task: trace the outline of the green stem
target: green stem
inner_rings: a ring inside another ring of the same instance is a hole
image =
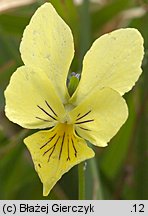
[[[91,32],[89,27],[90,27],[89,7],[89,0],[85,0],[82,5],[81,5],[79,9],[80,27],[80,54],[79,59],[80,65],[80,69],[81,71],[82,64],[82,60],[86,52],[89,47],[90,43],[90,32]],[[84,166],[84,162],[78,165],[78,174],[79,194],[79,200],[84,200],[85,198],[85,175]]]
[[[89,0],[85,0],[79,8],[79,20],[80,24],[79,22],[80,30],[79,29],[80,33],[80,54],[79,59],[80,67],[80,71],[82,68],[82,64],[83,58],[86,53],[90,47],[91,43],[91,28],[90,19],[89,4]]]
[[[102,190],[98,167],[96,163],[95,159],[90,159],[92,160],[87,161],[88,165],[86,175],[86,181],[85,183],[84,163],[82,163],[80,164],[78,169],[79,171],[79,199],[90,199],[90,197],[93,199],[103,199],[102,194]],[[81,71],[82,68],[82,65],[83,57],[90,47],[91,43],[91,19],[89,9],[89,4],[90,4],[89,0],[84,0],[82,5],[79,8],[79,18],[80,24],[79,22],[80,28],[80,54],[79,58],[80,66],[79,65]],[[85,188],[87,189],[85,192]],[[86,187],[85,185],[86,183]]]
[[[84,162],[83,162],[79,164],[78,167],[78,183],[79,185],[78,184],[79,190],[79,200],[85,200],[85,173],[84,166]]]

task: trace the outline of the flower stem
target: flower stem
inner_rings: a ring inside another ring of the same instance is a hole
[[[85,200],[85,173],[84,166],[84,162],[83,162],[79,164],[78,167],[78,181],[79,195],[79,200]]]
[[[78,69],[82,70],[82,64],[84,56],[90,47],[91,43],[91,26],[90,22],[91,22],[90,18],[89,5],[90,4],[89,0],[85,0],[79,8],[79,22],[80,20],[79,24],[80,28],[79,30],[80,34],[80,43],[79,60],[79,65],[80,63],[79,67],[81,67]]]
[[[85,0],[79,8],[79,16],[80,24],[79,22],[80,40],[80,44],[79,66],[80,72],[82,68],[82,61],[84,56],[86,52],[90,46],[91,37],[90,22],[89,5],[89,0]],[[84,162],[83,162],[78,165],[78,176],[79,194],[79,200],[84,200],[86,199],[85,182],[85,177]]]

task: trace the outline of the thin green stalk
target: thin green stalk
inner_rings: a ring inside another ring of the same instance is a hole
[[[78,184],[79,190],[79,200],[85,200],[85,173],[84,166],[84,162],[83,162],[79,164],[78,167],[78,180],[79,186]]]
[[[90,32],[91,32],[89,28],[90,28],[90,24],[89,9],[89,0],[85,0],[81,6],[79,8],[79,12],[80,24],[79,29],[80,27],[80,57],[79,55],[80,70],[82,67],[82,60],[86,52],[90,45]],[[78,165],[78,176],[79,196],[79,200],[83,200],[86,199],[85,196],[85,177],[84,162]]]
[[[80,24],[79,28],[80,32],[80,54],[79,58],[80,70],[82,69],[82,60],[86,52],[89,47],[90,43],[90,32],[91,32],[89,28],[90,28],[90,24],[89,9],[89,0],[85,0],[79,8],[79,12]],[[85,177],[84,162],[78,165],[78,176],[79,194],[79,200],[85,200],[85,187],[86,189],[85,182]]]
[[[82,68],[82,64],[83,58],[85,54],[90,47],[91,43],[91,27],[90,20],[89,3],[90,5],[89,0],[85,0],[81,6],[80,4],[79,11],[79,22],[80,20],[79,26],[80,30],[79,28],[80,34],[80,54],[79,59],[80,67],[80,71]]]
[[[85,176],[83,166],[83,164],[80,164],[79,171],[79,199],[84,199],[85,195],[87,199],[103,199],[101,183],[97,164],[96,163],[95,159],[92,159],[87,161],[88,166],[87,169],[86,175],[87,179],[86,184],[85,186]],[[89,8],[89,0],[85,0],[79,9],[80,23],[80,69],[82,68],[82,64],[83,58],[85,54],[88,50],[90,48],[91,42],[91,22]],[[86,189],[86,195],[85,192],[85,187]],[[89,146],[92,147],[92,146],[93,145]],[[82,178],[82,183],[81,181]],[[80,188],[83,187],[82,189]]]

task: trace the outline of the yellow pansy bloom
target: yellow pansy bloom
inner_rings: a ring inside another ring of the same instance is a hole
[[[127,119],[128,111],[126,103],[122,96],[123,94],[131,89],[141,74],[141,64],[143,56],[143,39],[138,30],[132,28],[120,29],[104,35],[95,41],[90,49],[85,55],[83,63],[82,75],[78,86],[71,98],[69,94],[66,85],[68,71],[74,55],[74,46],[72,34],[70,29],[57,13],[50,3],[45,3],[36,11],[31,20],[29,25],[25,29],[20,47],[21,55],[24,65],[18,69],[12,76],[9,84],[5,92],[6,104],[5,110],[7,118],[25,128],[32,129],[43,129],[47,128],[47,130],[42,130],[24,139],[24,141],[31,154],[36,170],[43,184],[43,195],[46,196],[61,177],[66,172],[75,165],[94,156],[94,152],[91,148],[87,146],[86,140],[90,141],[93,145],[104,147],[117,132]]]

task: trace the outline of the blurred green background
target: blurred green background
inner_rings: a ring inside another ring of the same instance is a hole
[[[82,60],[84,55],[94,40],[104,33],[123,27],[136,27],[142,34],[145,41],[145,56],[143,62],[143,73],[133,90],[125,95],[129,108],[129,116],[128,120],[106,148],[95,148],[96,155],[95,160],[91,160],[87,161],[85,166],[86,184],[86,199],[148,199],[148,1],[144,0],[100,0],[92,1],[85,0],[78,4],[78,1],[66,0],[52,0],[50,1],[72,30],[74,37],[76,53],[74,60],[71,67],[71,71],[80,72]],[[19,47],[23,31],[36,9],[46,1],[26,0],[22,1],[18,0],[18,4],[13,4],[13,0],[0,1],[0,199],[78,199],[78,185],[77,166],[72,169],[66,174],[63,177],[53,189],[48,197],[42,197],[42,185],[34,169],[30,155],[23,143],[23,138],[34,132],[26,130],[12,123],[5,117],[4,110],[4,104],[5,104],[3,92],[9,82],[10,77],[17,67],[23,64],[20,58]],[[26,5],[21,6],[21,2]]]

